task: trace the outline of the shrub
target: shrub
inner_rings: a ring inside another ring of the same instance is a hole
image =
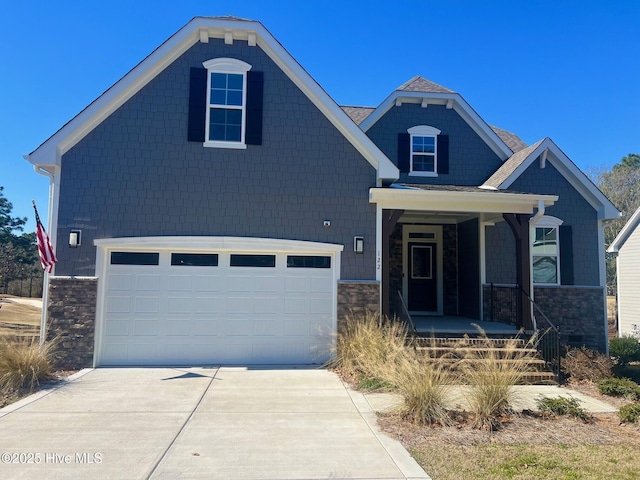
[[[486,348],[482,349],[469,349],[464,357],[460,362],[460,368],[464,381],[468,385],[467,402],[474,417],[474,426],[491,430],[495,429],[499,424],[499,418],[509,411],[512,402],[514,398],[514,386],[521,383],[526,374],[530,372],[530,354],[524,349],[518,347],[517,340],[510,341],[503,348],[495,348],[485,336]]]
[[[600,392],[605,395],[620,397],[623,397],[635,400],[640,400],[640,385],[627,378],[616,378],[612,377],[612,378],[605,379],[598,382],[598,388]]]
[[[383,318],[381,322],[378,312],[369,312],[358,314],[351,312],[340,326],[337,338],[337,349],[336,356],[330,365],[334,367],[343,369],[346,373],[384,381],[380,376],[382,371],[386,371],[386,364],[390,362],[405,349],[407,341],[407,331],[404,324]]]
[[[617,364],[623,366],[627,365],[632,362],[640,361],[640,342],[635,338],[631,336],[622,336],[624,337],[613,338],[610,340],[609,345],[610,356],[615,359]]]
[[[20,391],[31,391],[42,381],[51,377],[51,368],[50,363],[55,342],[47,343],[41,349],[37,337],[6,337],[0,340],[0,391],[7,392],[11,390]]]
[[[640,420],[640,403],[635,403],[624,406],[620,408],[618,414],[621,420],[626,423],[638,423]]]
[[[574,398],[556,397],[557,398],[543,397],[537,401],[538,409],[544,413],[548,413],[559,416],[569,416],[580,419],[585,422],[589,422],[593,421],[593,417],[584,408],[580,407],[580,403],[578,399]]]
[[[609,357],[595,350],[588,349],[584,346],[580,348],[568,348],[564,358],[561,363],[563,372],[573,379],[578,381],[587,380],[595,382],[612,376],[613,363]]]

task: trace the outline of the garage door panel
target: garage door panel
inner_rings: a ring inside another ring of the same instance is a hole
[[[247,292],[253,292],[253,280],[252,276],[248,275],[229,275],[227,279],[227,291],[231,293],[240,292],[238,293]]]
[[[158,274],[139,274],[135,276],[136,288],[137,291],[150,291],[157,292],[160,288],[161,276]]]
[[[191,322],[193,326],[192,331],[192,336],[216,336],[218,333],[218,320],[213,318],[209,319],[205,319],[195,320]]]
[[[194,278],[190,275],[170,275],[168,278],[168,292],[191,292],[193,288],[193,282]]]
[[[220,298],[216,297],[199,297],[194,299],[193,300],[194,312],[197,314],[215,314],[222,313],[222,302]]]
[[[198,275],[194,277],[194,290],[197,292],[218,292],[221,290],[222,280],[219,275]]]
[[[253,312],[253,306],[252,297],[246,296],[244,297],[227,297],[226,302],[226,312],[228,315],[249,314]]]
[[[190,314],[191,312],[192,299],[189,295],[184,297],[169,297],[167,300],[167,311],[171,314]]]
[[[129,292],[133,290],[134,282],[134,274],[111,274],[107,276],[107,290],[112,292],[121,291]]]
[[[298,276],[288,276],[285,283],[286,287],[285,289],[286,293],[290,293],[307,292],[309,288],[309,281],[308,277]]]
[[[134,328],[133,332],[134,336],[157,336],[158,332],[157,333],[158,328],[157,327],[158,323],[157,319],[151,319],[147,320],[139,319],[134,320]]]
[[[168,319],[164,324],[165,328],[163,333],[167,336],[189,336],[191,328],[191,322],[187,321],[184,319]]]
[[[123,318],[112,318],[107,321],[105,327],[105,334],[108,336],[125,336],[129,335],[129,327],[131,323],[131,320],[128,316]]]
[[[284,279],[280,276],[270,275],[268,276],[255,276],[253,281],[254,283],[254,291],[258,293],[277,292],[283,292]]]
[[[252,312],[255,316],[271,315],[275,315],[283,311],[282,306],[282,297],[254,297],[252,300],[253,305]]]
[[[282,321],[274,319],[255,319],[252,323],[252,334],[255,336],[271,336],[282,335]]]
[[[107,314],[130,313],[131,311],[131,297],[119,296],[108,296],[106,299],[106,307],[105,309]]]
[[[159,312],[159,307],[160,299],[157,297],[134,297],[134,314],[157,313]]]
[[[335,332],[335,286],[333,262],[314,262],[314,256],[303,255],[288,265],[288,253],[258,255],[236,252],[234,267],[229,264],[233,254],[222,252],[218,254],[216,265],[199,265],[188,263],[206,257],[200,253],[189,258],[189,252],[180,252],[181,264],[176,263],[171,251],[160,250],[158,265],[107,265],[105,270],[103,325],[98,364],[106,365],[275,364],[297,364],[322,363],[330,358]],[[272,258],[268,262],[261,257]]]
[[[310,285],[309,291],[312,293],[326,293],[330,294],[333,290],[332,279],[327,277],[312,277],[309,282],[309,287]]]

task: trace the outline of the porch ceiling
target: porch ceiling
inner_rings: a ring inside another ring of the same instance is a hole
[[[376,204],[385,209],[402,209],[413,213],[422,212],[427,212],[457,221],[466,215],[475,214],[486,214],[482,217],[494,217],[490,214],[514,213],[519,214],[532,214],[538,207],[540,202],[544,203],[545,208],[554,204],[559,196],[522,193],[502,190],[488,190],[475,187],[442,186],[438,185],[401,185],[395,184],[395,186],[370,189],[370,202]]]

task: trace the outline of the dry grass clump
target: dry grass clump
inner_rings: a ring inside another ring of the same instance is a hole
[[[518,339],[508,340],[501,348],[496,348],[481,331],[480,341],[487,348],[465,349],[464,357],[460,362],[459,367],[464,382],[468,387],[466,394],[466,400],[473,418],[473,425],[478,428],[493,430],[498,427],[501,417],[509,412],[514,398],[515,392],[513,387],[521,383],[526,375],[531,372],[530,362],[532,355],[528,350],[518,347]],[[534,346],[534,340],[530,340],[526,346],[530,348]]]
[[[37,337],[1,337],[0,342],[0,391],[5,392],[12,391],[32,391],[41,381],[51,378],[51,360],[54,346],[54,342],[46,343],[41,349]]]
[[[335,359],[331,363],[332,367],[338,368],[351,375],[362,375],[366,377],[386,381],[381,376],[387,369],[387,364],[406,349],[407,339],[407,328],[400,322],[390,321],[387,317],[382,317],[376,312],[368,311],[362,314],[350,313],[341,325],[338,333],[336,346],[337,350]]]
[[[454,379],[456,374],[443,360],[431,358],[416,354],[415,350],[407,347],[404,352],[395,358],[394,364],[388,364],[388,368],[384,375],[395,387],[404,400],[403,404],[400,408],[401,415],[407,420],[416,424],[438,424],[445,425],[450,422],[448,407],[450,400],[450,391],[452,384],[456,383]]]
[[[379,384],[390,386],[403,397],[404,403],[400,410],[401,416],[414,423],[420,424],[447,423],[447,407],[448,387],[452,384],[449,371],[442,362],[435,362],[431,359],[418,354],[408,335],[404,324],[384,318],[380,321],[379,315],[373,311],[362,314],[350,314],[342,325],[337,338],[337,355],[332,366],[342,369],[346,373],[375,380]]]

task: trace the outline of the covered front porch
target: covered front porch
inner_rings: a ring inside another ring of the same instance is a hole
[[[370,190],[370,201],[377,205],[378,218],[377,259],[377,278],[381,286],[381,310],[384,314],[404,319],[410,317],[419,333],[453,334],[478,333],[476,323],[487,333],[499,335],[517,334],[520,329],[532,332],[536,329],[531,307],[532,285],[530,250],[530,226],[550,206],[558,199],[554,196],[481,189],[477,187],[460,187],[429,185],[394,185],[387,188],[375,188]],[[515,284],[509,289],[516,298],[509,300],[513,306],[509,314],[494,315],[490,295],[495,295],[494,288],[487,292],[485,228],[499,222],[506,222],[512,231],[514,246],[507,255],[515,256]]]

